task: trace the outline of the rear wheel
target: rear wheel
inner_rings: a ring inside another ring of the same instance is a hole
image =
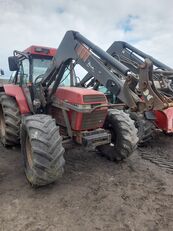
[[[106,129],[110,130],[112,139],[110,144],[104,145],[97,147],[97,148],[101,153],[103,155],[109,159],[113,161],[119,161],[125,159],[131,155],[134,151],[136,149],[138,140],[137,133],[137,129],[135,128],[134,121],[131,120],[128,114],[120,110],[110,110],[105,123],[105,129]]]
[[[65,161],[63,156],[64,152],[64,149],[62,145],[62,139],[59,133],[59,128],[55,125],[55,120],[50,117],[52,116],[44,115],[33,115],[31,116],[25,117],[21,127],[21,148],[24,159],[25,173],[28,180],[33,186],[40,186],[49,184],[57,180],[63,174]]]
[[[0,97],[0,132],[1,142],[2,142],[4,146],[10,146],[15,145],[19,143],[19,139],[20,127],[21,117],[18,106],[15,99],[11,97],[4,94],[3,93]]]

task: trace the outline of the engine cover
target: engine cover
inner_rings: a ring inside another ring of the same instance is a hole
[[[107,100],[105,95],[103,93],[90,89],[81,88],[75,87],[59,87],[56,92],[55,94],[55,98],[75,106],[75,107],[80,108],[80,112],[74,109],[69,109],[68,113],[68,117],[71,125],[72,130],[79,131],[90,130],[103,127],[104,122],[107,115],[108,108],[104,107],[99,107],[92,112],[86,112],[86,109],[93,109],[97,106],[105,104],[107,104]],[[56,119],[58,124],[65,125],[65,121],[62,121],[63,116],[62,115],[62,111],[60,114],[60,110],[56,110],[59,115],[56,115],[56,111],[54,108],[54,116]],[[57,118],[61,118],[61,121]]]

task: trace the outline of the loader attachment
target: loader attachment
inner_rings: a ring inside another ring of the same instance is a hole
[[[173,96],[173,81],[172,83],[173,77],[173,68],[170,67],[156,59],[140,50],[129,44],[125,42],[121,41],[116,41],[108,48],[107,52],[113,56],[116,60],[118,60],[125,65],[134,73],[138,75],[139,71],[139,65],[143,65],[144,64],[146,59],[148,59],[152,62],[153,66],[153,73],[152,77],[155,85],[158,90],[161,91],[168,96]]]

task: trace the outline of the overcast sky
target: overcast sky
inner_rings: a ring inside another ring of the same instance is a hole
[[[7,60],[8,56],[12,55],[13,49],[22,50],[33,44],[48,46],[57,48],[64,35],[67,30],[76,30],[85,36],[90,40],[105,50],[116,40],[121,40],[126,41],[146,52],[158,59],[173,67],[173,0],[147,0],[143,1],[135,0],[101,0],[44,0],[0,0],[0,67],[4,69],[7,74],[8,69]]]

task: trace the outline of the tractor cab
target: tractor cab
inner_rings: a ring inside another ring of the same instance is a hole
[[[56,49],[54,48],[44,47],[32,45],[26,49],[22,52],[18,51],[14,51],[12,56],[8,58],[9,66],[10,71],[12,71],[12,74],[9,83],[13,84],[14,87],[15,85],[18,92],[19,90],[17,87],[20,87],[20,89],[23,93],[25,96],[29,109],[32,113],[36,112],[40,104],[40,102],[38,99],[40,94],[39,85],[43,77],[43,75],[46,71],[49,66],[51,65],[52,59],[56,53]]]
[[[10,82],[16,84],[21,85],[25,84],[28,85],[33,84],[37,81],[37,77],[44,74],[46,71],[51,62],[53,57],[56,53],[56,49],[54,48],[44,47],[32,45],[26,49],[22,52],[16,51],[14,51],[14,56],[10,57],[9,58],[9,67],[12,72],[13,70],[12,76],[11,74]]]

